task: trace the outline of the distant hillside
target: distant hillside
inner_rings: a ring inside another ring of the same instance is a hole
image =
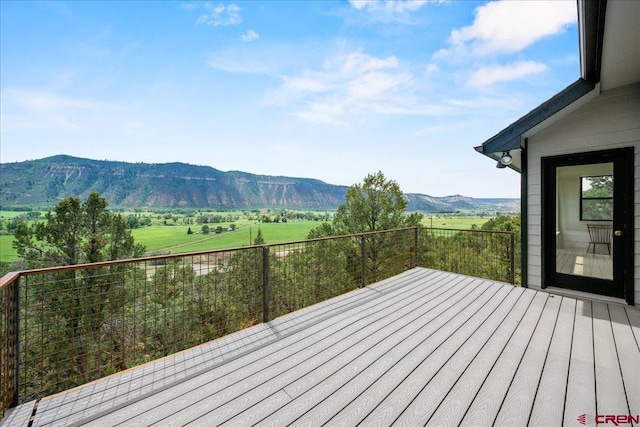
[[[225,172],[209,167],[179,163],[153,164],[90,160],[63,155],[59,155],[42,159],[13,163],[0,164],[0,206],[25,205],[52,205],[69,196],[79,196],[84,199],[91,192],[96,191],[108,200],[111,205],[130,208],[198,208],[231,209],[277,208],[319,210],[333,210],[343,203],[348,186],[331,185],[315,179],[259,175],[236,171]],[[435,197],[418,194],[406,194],[410,210],[430,212],[450,212],[458,210],[477,209],[500,211],[519,211],[519,199],[477,199],[461,196]]]
[[[458,195],[439,197],[434,197],[426,195],[409,193],[405,195],[409,203],[408,210],[412,211],[435,212],[449,212],[473,210],[478,210],[502,212],[520,212],[520,199],[506,198],[474,198]]]

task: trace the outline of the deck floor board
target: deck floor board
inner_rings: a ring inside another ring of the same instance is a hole
[[[613,336],[613,331],[609,314],[608,306],[604,303],[592,302],[593,314],[594,342],[594,354],[596,385],[596,412],[605,414],[601,408],[607,408],[606,414],[628,414],[628,407],[626,394],[624,389],[618,354],[615,350],[616,346]]]
[[[569,368],[569,360],[574,327],[576,300],[568,298],[562,298],[560,310],[546,358],[530,417],[528,422],[534,425],[561,425],[563,421],[563,415],[564,405],[559,405],[558,402],[565,402],[566,390]]]
[[[640,414],[640,351],[637,351],[637,347],[624,309],[620,307],[614,306],[609,308],[613,333],[622,375],[623,382],[630,414]]]
[[[593,343],[593,327],[591,303],[586,301],[577,301],[569,366],[569,374],[567,382],[564,415],[564,422],[567,426],[575,422],[577,417],[583,414],[589,414],[596,415],[595,379],[594,370]]]
[[[574,425],[581,414],[592,418],[599,414],[636,414],[640,409],[640,313],[636,308],[557,296],[487,280],[421,268],[417,268],[394,277],[217,340],[39,401],[32,426],[101,426],[322,425],[341,426],[370,425]],[[34,402],[12,409],[11,414],[31,413]]]

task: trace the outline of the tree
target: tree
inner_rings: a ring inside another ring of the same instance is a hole
[[[420,213],[406,214],[407,202],[399,186],[395,181],[386,179],[383,173],[380,171],[375,174],[369,174],[364,180],[362,184],[355,184],[346,193],[345,203],[339,206],[331,225],[324,223],[309,232],[308,238],[316,238],[328,236],[366,233],[408,227],[419,226],[422,217]],[[362,281],[361,270],[357,267],[361,262],[361,248],[364,243],[366,257],[366,282],[371,283],[380,279],[379,275],[383,270],[395,271],[399,265],[406,262],[394,248],[400,242],[390,240],[389,236],[382,234],[375,234],[360,238],[353,239],[352,249],[347,252],[347,268],[357,281]]]
[[[348,234],[378,231],[413,226],[418,226],[422,218],[422,214],[416,213],[405,215],[407,203],[399,186],[395,181],[386,179],[383,173],[380,171],[375,174],[369,174],[362,184],[355,184],[347,191],[345,203],[339,207],[333,221],[334,230],[339,234]]]
[[[613,175],[603,175],[601,176],[581,177],[582,188],[581,201],[581,220],[611,220],[613,217]]]
[[[254,239],[253,244],[256,245],[261,245],[265,244],[265,242],[260,228],[258,228],[258,231],[256,236]]]
[[[583,177],[583,197],[612,197],[613,191],[613,175],[603,175],[599,176]],[[585,183],[587,188],[584,188]]]
[[[40,221],[31,226],[24,222],[19,224],[14,232],[15,239],[13,245],[19,256],[25,259],[29,268],[48,267],[138,257],[144,253],[144,247],[135,243],[125,219],[121,215],[107,211],[107,201],[94,191],[83,204],[78,197],[70,197],[60,202],[53,210],[46,213],[44,222]]]
[[[206,225],[206,224],[202,226],[201,231],[204,234],[208,234],[210,233],[210,229],[208,225]]]
[[[521,212],[516,215],[514,216],[509,216],[501,215],[495,218],[492,218],[482,225],[481,230],[496,231],[505,231],[514,233],[514,239],[515,253],[513,254],[515,267],[515,283],[521,283]],[[494,236],[490,237],[495,240],[503,240],[501,245],[496,245],[496,247],[506,247],[504,240],[506,240],[506,236]],[[508,264],[509,260],[508,255],[503,255],[503,263]],[[505,277],[501,280],[508,281],[509,277]],[[500,277],[495,275],[493,276],[486,276],[489,277]]]
[[[127,299],[124,277],[127,273],[123,265],[113,265],[105,267],[44,273],[33,277],[29,284],[35,290],[28,295],[27,308],[29,317],[38,316],[42,318],[42,327],[38,330],[30,330],[29,339],[44,342],[40,349],[28,349],[33,352],[42,351],[43,355],[36,355],[49,364],[65,367],[55,370],[51,393],[102,376],[103,372],[125,368],[122,352],[124,335],[121,330],[114,332],[123,326],[115,321]],[[14,234],[14,247],[30,268],[72,265],[138,257],[144,253],[144,247],[135,243],[124,217],[107,210],[107,201],[94,191],[83,204],[78,197],[70,197],[60,202],[53,210],[46,213],[44,220],[29,227],[26,223],[20,224]],[[114,333],[103,335],[107,329]]]
[[[229,325],[241,325],[240,329],[258,322],[262,311],[262,293],[264,257],[261,247],[252,249],[234,252],[227,267],[227,277],[229,281],[228,296],[232,303],[228,313]],[[261,229],[259,228],[253,242],[256,246],[265,244]]]

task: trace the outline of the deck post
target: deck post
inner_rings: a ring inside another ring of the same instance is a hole
[[[366,285],[366,242],[365,235],[361,235],[361,266],[362,270],[361,274],[362,274],[361,288],[364,288]]]
[[[419,260],[418,254],[419,234],[419,227],[416,226],[414,229],[414,250],[413,265],[412,267],[414,268],[418,266],[418,258]]]
[[[269,246],[262,246],[263,269],[262,273],[263,281],[263,322],[266,323],[270,320],[269,299],[270,301],[269,294],[270,291],[269,286]]]
[[[514,233],[510,233],[510,282],[511,284],[515,284],[515,235]]]
[[[13,290],[13,312],[14,310],[13,317],[13,352],[14,350],[13,359],[13,387],[11,399],[11,407],[16,407],[19,403],[19,358],[20,354],[19,350],[20,342],[19,336],[20,328],[20,275],[13,282],[14,289]]]

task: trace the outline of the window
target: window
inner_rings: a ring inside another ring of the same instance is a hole
[[[591,176],[581,177],[580,219],[583,221],[611,221],[613,214],[613,175],[601,175],[599,176]]]

